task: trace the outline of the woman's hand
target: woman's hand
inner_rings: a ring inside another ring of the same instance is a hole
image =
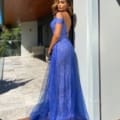
[[[48,51],[48,61],[52,60],[51,59],[52,50],[49,46]]]
[[[51,49],[49,48],[48,48],[48,55],[49,57],[51,53]]]

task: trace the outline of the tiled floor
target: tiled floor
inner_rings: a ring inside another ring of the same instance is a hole
[[[3,80],[0,81],[0,118],[2,118],[2,120],[16,120],[19,118],[25,117],[28,116],[32,109],[32,108],[38,100],[40,95],[40,90],[45,79],[47,73],[48,63],[44,62],[39,59],[31,57],[24,57],[16,56],[14,57],[6,57],[4,60],[4,67]]]

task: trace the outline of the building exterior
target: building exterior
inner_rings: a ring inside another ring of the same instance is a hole
[[[109,0],[84,0],[78,1],[80,0],[75,0],[74,3],[74,11],[77,17],[77,22],[75,30],[75,46],[79,62],[81,75],[81,80],[85,95],[86,100],[90,115],[90,119],[93,120],[116,120],[120,119],[120,94],[119,96],[118,92],[120,89],[119,85],[120,83],[120,75],[119,77],[120,70],[120,66],[119,62],[120,60],[120,56],[118,52],[120,49],[119,44],[120,36],[119,32],[120,26],[120,9],[119,0],[113,0],[115,1]]]
[[[40,46],[48,47],[48,45],[50,40],[50,36],[51,34],[50,29],[48,26],[49,23],[52,17],[51,9],[51,5],[53,1],[49,1],[49,2],[45,0],[44,1],[34,0],[35,1],[29,0],[25,0],[27,1],[21,0],[13,0],[9,1],[5,0],[1,0],[1,6],[4,6],[2,7],[1,8],[1,13],[5,13],[2,15],[1,15],[3,22],[4,25],[18,25],[20,26],[22,31],[21,38],[21,55],[24,56],[28,56],[33,54],[33,52],[35,52],[33,48],[42,49],[43,53],[45,51]],[[36,47],[38,47],[39,45],[39,48]],[[43,54],[42,52],[41,54]],[[47,35],[44,35],[45,34]]]
[[[74,14],[76,18],[76,24],[74,28],[74,40],[75,50],[77,54],[79,65],[81,82],[85,99],[90,117],[90,120],[116,120],[120,119],[120,95],[117,93],[120,89],[119,85],[120,83],[119,78],[120,80],[119,72],[120,74],[120,66],[119,62],[120,60],[120,56],[117,52],[120,50],[119,43],[120,36],[119,32],[120,24],[120,11],[119,0],[105,0],[107,1],[101,0],[73,0],[74,10]],[[21,50],[22,56],[26,56],[31,55],[32,47],[44,45],[47,46],[49,42],[50,36],[50,32],[48,28],[52,15],[51,14],[51,8],[52,0],[48,2],[47,0],[33,0],[35,1],[29,0],[24,1],[22,0],[9,0],[4,0],[4,24],[20,24],[22,31]]]
[[[105,0],[107,1],[101,0],[100,3],[100,45],[101,67],[101,103],[102,119],[105,120],[115,120],[120,119],[120,94],[118,94],[118,91],[120,91],[120,86],[119,88],[120,82],[120,62],[119,64],[120,58],[120,53],[119,55],[120,47],[119,48],[120,40],[120,4],[120,0]]]

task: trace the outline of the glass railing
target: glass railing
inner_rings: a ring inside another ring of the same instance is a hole
[[[19,40],[0,40],[0,57],[4,57],[13,56],[20,56],[21,54],[21,41]]]
[[[3,78],[3,70],[4,62],[4,58],[0,57],[0,80],[4,79]]]

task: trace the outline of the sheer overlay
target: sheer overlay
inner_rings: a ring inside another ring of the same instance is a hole
[[[88,115],[85,104],[84,99],[82,92],[80,81],[79,73],[76,55],[74,51],[74,49],[69,39],[68,39],[66,27],[64,20],[59,18],[54,18],[51,22],[50,26],[51,26],[52,31],[54,32],[55,26],[57,24],[62,24],[62,28],[61,35],[58,41],[54,46],[53,48],[50,63],[49,61],[48,74],[46,75],[46,79],[44,84],[42,96],[40,98],[38,103],[33,109],[33,110],[30,115],[30,120],[89,120]]]

